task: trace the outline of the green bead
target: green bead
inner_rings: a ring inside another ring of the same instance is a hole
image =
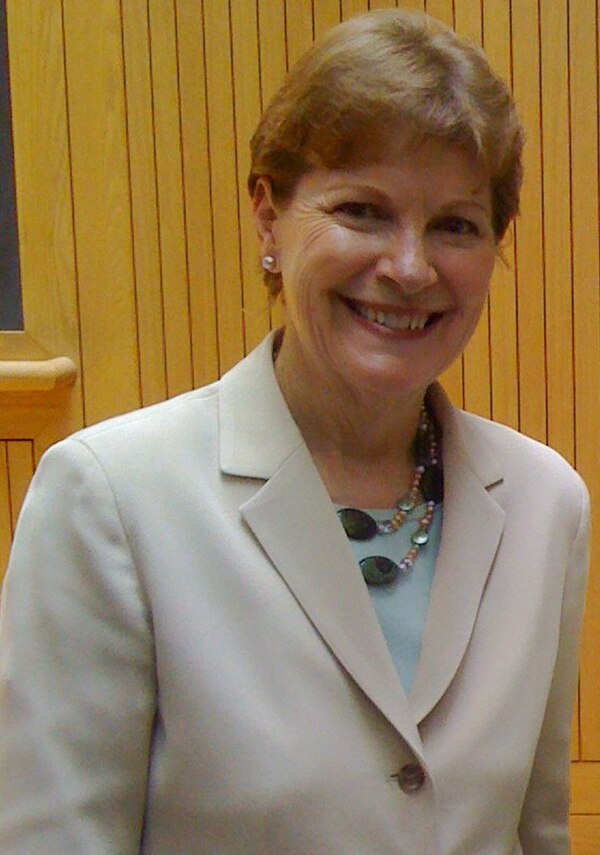
[[[398,577],[399,571],[398,565],[390,559],[384,556],[370,556],[363,559],[359,562],[362,573],[365,580],[368,585],[376,586],[389,584],[394,581]]]
[[[429,538],[429,533],[423,530],[419,529],[411,535],[411,541],[414,545],[419,546],[423,546],[428,542]]]

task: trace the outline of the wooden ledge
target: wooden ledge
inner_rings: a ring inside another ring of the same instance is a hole
[[[72,385],[77,377],[77,368],[73,361],[67,357],[58,357],[49,359],[0,361],[0,393],[9,392],[49,392]]]

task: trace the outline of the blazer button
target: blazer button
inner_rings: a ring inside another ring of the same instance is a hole
[[[402,791],[407,794],[412,794],[418,792],[425,782],[426,778],[423,768],[418,764],[405,764],[396,776],[398,784]]]

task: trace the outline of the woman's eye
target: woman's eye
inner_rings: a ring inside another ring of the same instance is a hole
[[[446,217],[437,224],[438,228],[447,233],[460,236],[465,235],[471,235],[475,236],[479,235],[480,230],[476,223],[470,220],[460,217]]]
[[[335,208],[337,213],[355,220],[367,220],[384,219],[385,216],[379,207],[371,203],[355,202],[347,202],[339,205]]]

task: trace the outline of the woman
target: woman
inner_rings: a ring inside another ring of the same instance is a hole
[[[251,192],[267,283],[285,304],[287,324],[215,385],[81,432],[51,449],[42,462],[22,512],[4,592],[1,638],[0,751],[0,848],[3,853],[298,853],[302,855],[561,855],[568,852],[568,750],[586,562],[588,502],[582,481],[556,453],[508,429],[454,409],[435,380],[463,350],[481,314],[501,239],[518,206],[522,133],[513,102],[480,53],[426,17],[392,11],[369,14],[339,26],[302,59],[265,113],[252,142]]]

